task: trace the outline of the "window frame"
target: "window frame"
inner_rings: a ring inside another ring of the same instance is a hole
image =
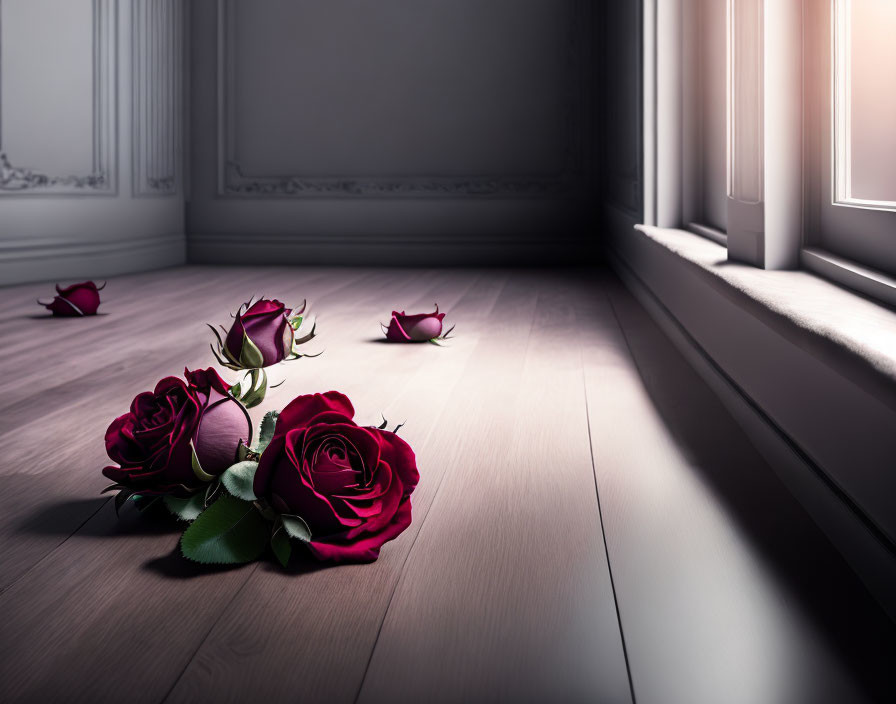
[[[834,76],[834,13],[843,0],[727,0],[726,39],[728,71],[727,102],[729,196],[728,233],[721,233],[700,223],[700,212],[693,199],[702,192],[701,175],[695,165],[694,106],[687,103],[695,78],[687,73],[694,60],[692,21],[697,0],[643,0],[644,35],[644,222],[649,225],[690,230],[727,246],[729,259],[768,269],[805,269],[894,306],[896,302],[896,244],[876,236],[868,242],[855,237],[850,222],[881,231],[896,232],[896,212],[870,208],[866,204],[835,202],[831,190],[835,187],[832,155],[835,143],[831,110],[819,109],[819,100],[831,100]],[[754,108],[763,125],[754,147],[762,152],[762,202],[741,201],[730,190],[737,164],[732,159],[733,112],[732,76],[739,63],[731,38],[737,3],[755,3],[760,13],[758,36],[750,38],[760,43],[758,71],[762,81],[761,102]],[[818,14],[827,18],[827,61],[818,62],[811,53],[819,48]],[[824,158],[823,169],[808,156],[820,154]],[[874,269],[868,263],[877,262],[881,254],[885,265]],[[840,229],[840,235],[830,236],[830,228]]]

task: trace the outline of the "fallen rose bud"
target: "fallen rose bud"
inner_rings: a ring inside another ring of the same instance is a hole
[[[216,335],[218,346],[212,348],[219,363],[233,370],[248,370],[265,368],[283,361],[301,357],[294,348],[314,337],[314,329],[297,341],[294,335],[302,323],[305,303],[299,309],[289,310],[278,300],[261,299],[253,304],[249,303],[243,304],[234,316],[234,321],[229,331],[222,329],[225,334],[224,340],[213,326],[209,326]]]
[[[353,422],[354,410],[349,399],[340,393],[332,392],[301,396],[295,399],[279,414],[271,441],[262,454],[253,482],[254,492],[264,507],[277,515],[287,533],[304,541],[317,560],[336,562],[370,562],[376,560],[383,544],[402,533],[411,523],[410,496],[419,480],[414,452],[400,437],[381,428],[360,427]]]
[[[146,496],[165,495],[186,498],[203,488],[236,462],[240,444],[248,445],[251,438],[251,424],[247,412],[229,393],[227,384],[213,368],[185,372],[186,383],[178,377],[162,378],[152,392],[144,392],[134,398],[129,412],[113,421],[106,432],[105,443],[108,456],[119,465],[104,468],[102,473],[117,484],[113,487]]]
[[[57,283],[56,288],[57,294],[50,303],[45,303],[38,298],[37,302],[52,312],[54,316],[63,317],[78,317],[95,315],[101,302],[99,292],[105,288],[105,283],[98,288],[92,280],[61,288]]]
[[[443,321],[445,314],[439,312],[438,304],[436,304],[435,313],[409,315],[404,312],[393,311],[389,326],[381,325],[388,340],[394,342],[428,342],[447,338],[453,327],[443,336],[442,333]]]

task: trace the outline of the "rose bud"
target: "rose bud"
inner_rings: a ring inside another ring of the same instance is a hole
[[[253,304],[247,303],[241,306],[229,331],[222,329],[225,333],[224,341],[216,329],[210,325],[218,340],[218,347],[212,349],[221,364],[233,370],[258,369],[271,366],[287,359],[296,359],[302,356],[293,348],[314,337],[314,329],[299,340],[295,340],[295,333],[302,323],[305,303],[299,309],[289,310],[278,300],[261,299]]]
[[[228,392],[228,386],[213,368],[191,372],[185,369],[186,384],[181,378],[169,377],[158,382],[154,391],[141,393],[132,402],[130,412],[114,420],[104,435],[109,458],[121,465],[105,467],[102,473],[122,488],[145,495],[169,495],[186,498],[201,489],[236,462],[240,443],[248,445],[251,439],[251,425],[247,412]]]
[[[273,511],[286,517],[300,518],[311,534],[306,543],[317,560],[336,562],[370,562],[377,559],[381,546],[404,531],[411,523],[410,496],[419,479],[414,452],[396,433],[373,427],[360,427],[353,422],[354,410],[349,399],[340,393],[332,392],[301,396],[293,400],[279,415],[271,442],[263,452],[254,479],[254,494]]]
[[[393,311],[389,327],[382,325],[387,340],[394,342],[426,342],[441,339],[446,339],[451,330],[442,337],[442,321],[446,314],[440,313],[437,303],[435,312],[430,314],[420,314],[408,315],[404,312]]]
[[[63,289],[57,283],[56,287],[57,295],[50,303],[45,303],[38,298],[38,303],[52,312],[54,316],[65,317],[78,317],[95,315],[100,304],[99,292],[106,286],[105,282],[99,289],[93,281],[88,281],[75,284]]]

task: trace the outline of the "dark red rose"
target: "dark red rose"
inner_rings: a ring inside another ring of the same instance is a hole
[[[404,312],[393,311],[391,321],[385,332],[387,339],[394,342],[426,342],[438,338],[442,333],[442,321],[445,316],[444,312],[440,313],[437,305],[434,313],[408,315]]]
[[[254,493],[278,513],[300,516],[311,530],[309,549],[318,560],[337,562],[370,562],[376,560],[383,544],[402,533],[411,523],[410,496],[419,479],[414,453],[408,445],[394,433],[370,427],[360,427],[353,422],[354,409],[349,399],[340,393],[332,392],[301,396],[293,400],[279,416],[271,443],[263,453],[254,478]]]
[[[103,468],[104,475],[127,488],[145,495],[172,495],[185,498],[205,487],[207,483],[236,462],[240,443],[249,444],[251,433],[250,420],[242,406],[228,394],[228,386],[213,368],[185,372],[186,382],[177,377],[168,377],[158,382],[154,391],[141,393],[132,402],[130,412],[118,418],[109,427],[104,438],[109,457],[120,465]]]
[[[248,369],[266,367],[279,363],[291,354],[294,340],[294,330],[289,321],[290,312],[281,301],[262,299],[253,304],[244,312],[238,313],[224,343],[224,350],[231,361],[238,363],[240,367]]]
[[[56,288],[58,295],[49,303],[38,302],[52,312],[54,316],[67,317],[77,317],[95,315],[100,304],[99,291],[104,288],[105,284],[98,288],[92,280],[80,283],[74,284],[66,288],[61,288],[57,283]]]

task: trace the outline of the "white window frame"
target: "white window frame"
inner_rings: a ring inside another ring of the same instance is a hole
[[[801,254],[801,264],[806,269],[896,307],[896,213],[892,203],[854,198],[851,193],[849,60],[850,52],[850,0],[804,0],[805,24],[803,42],[805,49],[805,126],[804,130],[806,211],[804,225],[804,244]]]
[[[694,184],[693,139],[689,140],[688,119],[693,110],[685,104],[688,29],[687,23],[689,0],[644,0],[644,224],[692,230],[727,245],[729,259],[768,269],[807,269],[896,306],[896,279],[861,264],[861,258],[848,250],[838,251],[818,239],[820,217],[815,212],[827,203],[823,216],[842,223],[845,214],[860,213],[865,222],[893,222],[892,232],[896,233],[896,213],[850,197],[843,168],[811,174],[808,157],[819,145],[828,150],[827,164],[838,161],[831,156],[844,140],[829,127],[827,145],[813,144],[811,131],[819,129],[805,109],[813,92],[804,69],[804,46],[813,27],[803,25],[811,6],[830,6],[832,13],[850,0],[727,0],[728,60],[728,146],[729,198],[727,239],[693,226],[694,207],[687,201],[700,186]],[[762,154],[760,180],[762,197],[758,200],[738,191],[739,169],[749,167],[738,163],[733,148],[738,126],[746,120],[758,120],[762,128],[749,132],[747,148]],[[742,53],[732,39],[742,4],[759,11],[758,23],[754,14],[747,41],[756,41],[762,50]],[[737,101],[736,72],[749,60],[748,69],[761,80],[761,101]],[[835,72],[828,71],[828,90],[832,91]],[[896,238],[894,234],[892,262],[896,263]],[[837,31],[831,31],[831,47]],[[840,118],[836,130],[844,129]],[[886,268],[896,274],[896,265]],[[830,192],[837,186],[837,198]]]

